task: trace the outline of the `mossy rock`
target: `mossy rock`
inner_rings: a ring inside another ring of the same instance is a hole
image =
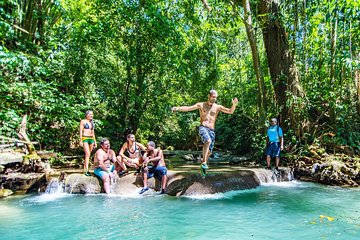
[[[22,164],[25,165],[29,165],[30,163],[30,161],[39,161],[42,159],[35,153],[31,154],[30,154],[23,156],[23,159]]]
[[[0,198],[9,196],[13,194],[13,193],[14,192],[9,189],[0,189]]]

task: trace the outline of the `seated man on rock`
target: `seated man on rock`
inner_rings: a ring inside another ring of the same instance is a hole
[[[108,139],[104,138],[100,141],[100,148],[96,151],[94,159],[94,174],[98,176],[103,180],[104,188],[105,191],[108,195],[110,192],[110,180],[115,178],[116,174],[115,166],[111,162],[115,163],[116,161],[116,156],[114,151],[110,149],[110,143]]]
[[[160,181],[161,181],[161,188],[160,193],[163,194],[166,192],[167,175],[167,171],[166,164],[164,159],[163,152],[160,148],[156,149],[156,145],[153,141],[149,141],[147,144],[147,149],[143,157],[144,162],[143,163],[143,168],[142,172],[143,182],[144,186],[139,193],[140,194],[144,193],[145,191],[149,190],[148,185],[148,179],[154,177]],[[152,166],[148,166],[148,162],[152,162]]]

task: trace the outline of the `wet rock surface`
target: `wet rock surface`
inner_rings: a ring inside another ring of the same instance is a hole
[[[0,198],[9,196],[13,194],[13,191],[12,191],[8,189],[0,189]]]
[[[260,180],[252,170],[239,170],[231,172],[219,173],[214,172],[210,173],[204,178],[201,177],[200,173],[188,172],[182,172],[168,171],[168,182],[166,192],[167,194],[172,196],[191,195],[197,195],[210,194],[229,191],[255,188],[260,185]],[[94,176],[86,176],[82,174],[69,174],[65,180],[65,190],[67,193],[90,194],[99,193],[103,192],[102,185],[102,181],[98,178]],[[111,193],[121,195],[138,194],[143,185],[141,176],[132,174],[125,175],[127,176],[117,177],[111,183]],[[152,192],[160,190],[160,182],[151,177],[148,182],[149,188],[152,189]]]
[[[310,181],[328,185],[345,186],[350,186],[355,187],[359,186],[360,182],[360,159],[356,158],[340,156],[332,156],[330,155],[325,157],[317,159],[305,158],[301,158],[294,163],[294,177],[299,180],[306,181]]]
[[[16,164],[21,164],[25,155],[26,154],[14,152],[2,152],[4,153],[0,153],[0,165],[4,166],[6,168],[12,167],[18,165]]]
[[[101,187],[99,181],[97,177],[91,176],[85,176],[84,174],[80,174],[74,173],[76,174],[71,174],[66,177],[65,180],[65,192],[69,193],[78,194],[93,194],[100,193],[101,191]]]
[[[221,173],[210,173],[204,179],[200,174],[194,173],[188,173],[184,172],[180,173],[173,173],[169,180],[167,188],[167,194],[172,196],[189,195],[195,195],[212,194],[221,192],[225,192],[235,190],[239,190],[250,189],[255,188],[260,185],[260,182],[253,171],[247,170],[242,170],[238,171]]]
[[[15,173],[1,174],[0,175],[1,183],[4,188],[9,189],[14,192],[19,192],[26,193],[35,192],[37,191],[42,187],[46,186],[46,182],[47,184],[45,173],[27,173],[13,172]]]

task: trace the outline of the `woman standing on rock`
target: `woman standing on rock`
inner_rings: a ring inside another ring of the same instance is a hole
[[[90,176],[89,169],[89,165],[90,155],[94,147],[96,148],[97,147],[94,130],[95,127],[93,119],[93,111],[88,110],[85,114],[85,119],[81,120],[80,123],[80,146],[82,146],[84,150],[85,154],[84,167],[84,173],[86,176]]]

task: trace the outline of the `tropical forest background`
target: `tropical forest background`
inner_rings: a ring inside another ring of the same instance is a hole
[[[277,117],[285,132],[286,151],[296,154],[307,154],[310,145],[328,143],[332,145],[331,151],[336,150],[335,146],[349,148],[353,154],[360,154],[360,2],[356,0],[207,0],[0,0],[0,136],[16,137],[17,129],[24,114],[28,114],[28,133],[31,139],[40,142],[40,148],[64,152],[79,148],[79,123],[87,109],[93,110],[98,141],[101,137],[109,137],[116,152],[128,133],[135,133],[139,141],[155,140],[162,148],[175,149],[198,149],[197,128],[199,121],[198,112],[172,113],[171,106],[189,105],[206,100],[209,89],[216,89],[219,94],[218,102],[227,107],[231,107],[231,99],[236,97],[240,100],[234,115],[220,114],[217,123],[217,149],[228,150],[236,154],[261,154],[265,144],[265,134],[269,118]]]

